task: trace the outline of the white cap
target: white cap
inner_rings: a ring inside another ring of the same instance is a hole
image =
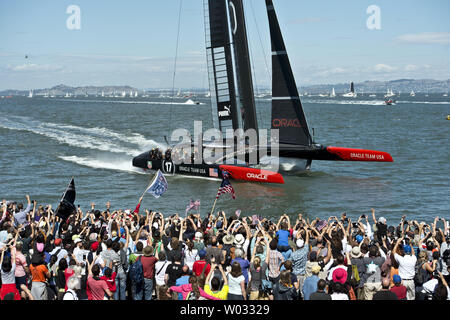
[[[304,240],[302,239],[298,239],[296,242],[297,247],[300,248],[304,246]]]

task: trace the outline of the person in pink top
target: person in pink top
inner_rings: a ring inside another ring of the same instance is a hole
[[[180,286],[171,286],[168,290],[168,294],[170,294],[170,291],[180,293],[182,294],[183,300],[220,300],[220,299],[207,294],[198,284],[198,276],[192,275],[189,279],[189,284],[184,284]]]
[[[92,264],[88,264],[88,268],[89,274],[87,282],[87,286],[90,292],[90,300],[107,300],[106,295],[110,298],[113,297],[113,293],[109,290],[106,281],[100,279],[99,275],[100,273],[100,267],[98,264],[94,264],[95,256],[94,257]]]
[[[26,263],[26,258],[22,252],[23,245],[24,244],[20,241],[16,243],[16,259],[15,280],[16,286],[20,293],[23,299],[24,298],[25,299],[27,295],[22,289],[21,286],[22,284],[26,286],[27,284],[27,275],[30,274],[29,268],[27,262]]]

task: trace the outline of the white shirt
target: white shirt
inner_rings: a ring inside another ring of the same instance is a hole
[[[334,300],[349,300],[349,298],[346,294],[342,293],[335,293],[331,294],[331,299]]]
[[[241,282],[244,281],[245,281],[245,279],[243,275],[241,275],[235,278],[231,274],[228,274],[229,294],[240,295],[242,295]]]
[[[198,250],[196,249],[192,249],[192,251],[187,250],[186,249],[184,253],[185,255],[185,263],[189,268],[192,271],[193,266],[194,262],[200,259],[198,255]]]
[[[397,261],[399,265],[398,272],[399,276],[404,280],[410,280],[414,278],[415,274],[415,267],[417,259],[418,258],[414,255],[408,255],[402,256],[395,253],[394,256],[395,260]]]
[[[68,253],[65,249],[60,246],[56,246],[50,253],[50,255],[56,254],[56,253],[59,249],[59,252],[57,256],[57,260],[56,263],[58,266],[60,259],[64,258],[64,256],[68,255]],[[69,264],[69,262],[70,258],[68,256],[66,259]]]
[[[170,262],[166,260],[167,261],[157,261],[155,264],[155,276],[156,284],[160,286],[164,285],[165,284],[165,280],[164,280],[167,267],[171,264]]]
[[[78,298],[76,294],[73,290],[69,289],[68,289],[64,295],[63,298],[63,300],[78,300]]]

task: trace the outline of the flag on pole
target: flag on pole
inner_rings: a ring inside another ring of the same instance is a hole
[[[186,208],[186,214],[191,210],[196,209],[194,210],[198,210],[200,205],[200,200],[193,201],[195,200],[191,199],[190,202]]]
[[[76,196],[76,194],[74,182],[74,178],[72,178],[72,179],[65,191],[59,204],[55,211],[55,215],[60,218],[64,220],[65,220],[72,214],[76,212],[76,209],[74,203]]]
[[[227,193],[231,194],[232,198],[235,199],[235,193],[233,188],[229,180],[228,179],[229,176],[227,172],[225,170],[222,174],[223,178],[221,185],[218,190],[216,197],[217,200],[219,198],[221,194]]]
[[[155,198],[159,198],[167,189],[168,188],[168,184],[166,179],[162,172],[159,169],[152,182],[147,189],[146,192],[152,194]]]

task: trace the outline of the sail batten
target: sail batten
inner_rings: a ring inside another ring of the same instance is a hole
[[[205,38],[205,42],[208,70],[209,85],[211,94],[211,98],[212,112],[214,127],[219,129],[224,137],[227,129],[235,130],[239,127],[233,66],[226,3],[226,1],[204,0]]]
[[[279,144],[289,144],[305,146],[309,146],[313,143],[311,136],[302,106],[286,49],[272,0],[266,0],[266,5],[269,23],[272,50],[272,110],[271,129],[279,129]]]

